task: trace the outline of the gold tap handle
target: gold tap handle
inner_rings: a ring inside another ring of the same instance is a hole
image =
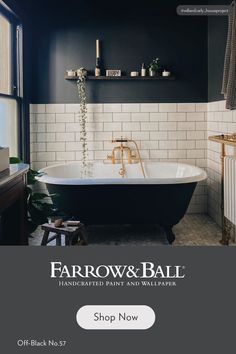
[[[146,176],[143,165],[139,149],[137,144],[135,140],[125,138],[121,137],[122,138],[114,139],[110,142],[115,143],[120,143],[120,147],[116,148],[113,149],[113,163],[115,163],[114,151],[120,148],[121,156],[122,170],[125,171],[124,160],[124,149],[128,148],[124,146],[123,143],[127,143],[130,142],[134,144],[138,155],[138,159],[141,167],[142,173],[144,178],[146,178]],[[131,163],[132,154],[130,151],[130,154],[129,163]],[[124,176],[125,175],[121,176],[124,177]]]

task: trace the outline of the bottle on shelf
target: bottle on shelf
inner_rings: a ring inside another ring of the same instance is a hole
[[[142,63],[141,74],[142,77],[145,77],[146,75],[146,70],[145,65],[146,64]]]
[[[96,58],[96,62],[95,73],[96,78],[97,77],[101,76],[100,59],[98,58]]]
[[[95,72],[95,76],[98,77],[101,75],[100,60],[100,42],[98,38],[96,41],[96,63]]]

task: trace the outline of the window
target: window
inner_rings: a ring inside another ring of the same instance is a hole
[[[20,138],[21,116],[23,101],[22,74],[22,27],[19,18],[0,0],[0,146],[5,146],[10,148],[10,155],[22,157],[21,154],[21,145],[22,143]]]
[[[11,66],[12,68],[11,61],[11,26],[9,22],[4,16],[0,14],[0,51],[1,55],[0,66],[0,92],[6,94],[11,94]]]
[[[18,156],[19,151],[18,147],[19,143],[18,139],[18,135],[17,102],[14,100],[6,98],[0,97],[0,145],[2,146],[6,146],[10,148],[10,155],[13,156]]]

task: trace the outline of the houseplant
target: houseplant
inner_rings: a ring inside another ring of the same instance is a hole
[[[77,70],[78,80],[77,82],[78,94],[80,102],[80,114],[79,118],[81,131],[80,132],[80,140],[82,144],[82,166],[81,177],[86,177],[87,173],[87,161],[88,157],[87,136],[87,132],[86,128],[87,122],[87,100],[85,82],[87,71],[83,68],[81,68]]]
[[[159,58],[156,58],[150,63],[149,68],[149,76],[153,76],[157,75],[159,67]]]
[[[35,231],[38,226],[48,221],[48,217],[57,215],[57,211],[52,203],[50,198],[57,195],[50,195],[43,193],[33,192],[33,188],[37,181],[35,177],[42,175],[42,173],[29,169],[27,176],[27,186],[26,190],[27,208],[28,216],[27,214],[28,228],[29,234],[31,234]],[[10,164],[14,164],[21,163],[21,160],[17,157],[10,157]]]

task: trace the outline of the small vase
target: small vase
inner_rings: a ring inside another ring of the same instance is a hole
[[[83,76],[87,76],[87,70],[84,68],[79,68],[81,69],[77,69],[77,75],[78,77],[82,75]]]
[[[149,76],[152,77],[156,76],[156,71],[155,71],[151,69],[149,69]]]

